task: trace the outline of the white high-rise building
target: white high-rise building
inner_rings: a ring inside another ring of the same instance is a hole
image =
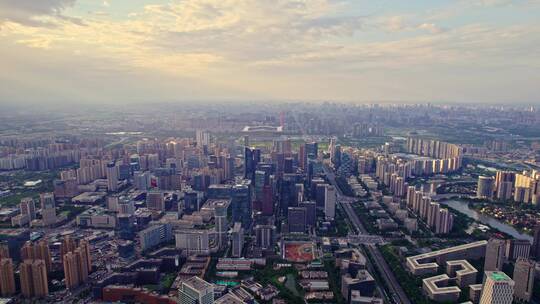
[[[336,191],[334,187],[327,185],[325,191],[324,210],[325,214],[325,218],[328,220],[333,220],[335,217],[336,196]]]
[[[514,286],[515,284],[513,280],[507,276],[504,272],[496,271],[486,271],[481,295],[479,303],[482,304],[512,304],[513,302]]]

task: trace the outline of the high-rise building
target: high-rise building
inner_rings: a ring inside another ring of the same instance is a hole
[[[14,266],[12,260],[9,258],[0,258],[0,295],[3,297],[8,297],[14,295],[16,291],[14,272],[13,268]]]
[[[242,256],[244,240],[244,230],[240,222],[236,222],[235,224],[234,222],[233,228],[231,232],[232,246],[232,254],[231,252],[232,257],[240,257]]]
[[[211,231],[207,229],[191,229],[187,230],[177,230],[175,233],[175,240],[176,248],[181,249],[188,255],[193,254],[208,254],[210,251],[210,247],[209,236]]]
[[[305,201],[299,203],[299,207],[302,207],[306,209],[306,225],[308,226],[315,227],[317,218],[316,217],[316,203],[313,201]]]
[[[27,216],[30,222],[36,218],[36,212],[35,203],[34,199],[28,197],[26,198],[21,199],[20,206],[20,211],[22,216]]]
[[[258,225],[255,227],[256,245],[259,247],[263,249],[267,249],[271,248],[275,245],[274,240],[275,233],[276,227],[272,225]]]
[[[496,198],[500,200],[508,200],[512,198],[512,192],[515,180],[515,172],[505,171],[497,171],[495,179],[495,188]]]
[[[520,257],[529,259],[528,258],[530,257],[531,243],[527,240],[514,239],[510,239],[506,241],[506,250],[505,257],[509,260],[515,261],[516,260]]]
[[[218,246],[223,249],[227,244],[228,237],[227,234],[229,226],[227,218],[228,209],[230,205],[230,200],[220,199],[216,200],[212,199],[207,201],[205,205],[212,205],[214,210],[215,227],[218,241]]]
[[[201,130],[197,130],[196,133],[196,139],[197,147],[201,148],[210,144],[210,133],[207,131]]]
[[[483,176],[479,176],[477,186],[477,198],[486,199],[491,199],[493,196],[495,181],[493,177]]]
[[[49,292],[48,287],[48,283],[46,266],[44,260],[26,260],[21,263],[20,269],[21,291],[22,295],[26,298],[42,298],[48,295]]]
[[[336,192],[334,186],[327,185],[325,189],[324,210],[326,220],[334,220],[335,216],[336,198]]]
[[[170,223],[166,223],[162,224],[157,224],[151,225],[138,233],[140,240],[141,246],[141,250],[144,251],[152,248],[158,245],[166,242],[172,240],[173,236],[172,231],[172,227]]]
[[[40,195],[41,207],[41,211],[43,223],[45,225],[52,225],[56,223],[57,222],[55,204],[54,194],[52,193],[42,193]]]
[[[164,193],[158,190],[156,191],[150,191],[147,193],[146,202],[148,209],[158,211],[165,211]]]
[[[179,304],[210,304],[214,303],[214,289],[213,285],[209,283],[198,277],[194,276],[187,280],[182,282],[179,292]]]
[[[244,229],[247,230],[251,229],[252,217],[252,205],[251,192],[249,180],[245,180],[233,186],[232,193],[232,199],[231,203],[232,213],[232,218],[234,222],[241,222]]]
[[[8,244],[4,243],[0,243],[0,260],[6,258],[4,259],[10,258],[9,248]]]
[[[537,225],[534,230],[533,244],[531,250],[531,255],[537,262],[540,258],[540,225]]]
[[[118,190],[118,181],[119,179],[118,174],[118,170],[116,164],[113,162],[111,162],[107,164],[106,170],[107,180],[107,184],[108,190],[113,192]]]
[[[514,297],[518,300],[524,302],[528,302],[532,299],[534,283],[535,273],[535,263],[527,259],[519,257],[517,260],[514,268],[513,279],[515,283],[514,293]]]
[[[66,288],[72,289],[80,285],[80,281],[79,268],[78,256],[72,252],[69,252],[63,256],[63,267],[64,271]]]
[[[453,216],[451,212],[447,209],[441,209],[438,216],[437,223],[435,228],[435,232],[438,234],[446,234],[450,233],[453,227]]]
[[[88,281],[89,274],[92,269],[92,264],[90,252],[90,247],[89,243],[85,240],[81,240],[78,247],[77,247],[63,255],[63,262],[64,272],[65,276],[66,288],[73,289]]]
[[[43,260],[46,266],[47,272],[51,271],[52,264],[52,260],[50,250],[48,244],[45,240],[42,240],[35,244],[34,244],[29,241],[25,243],[21,250],[21,258],[24,262],[24,260]]]
[[[305,233],[306,227],[306,209],[302,207],[289,207],[288,210],[288,222],[289,232],[292,233]]]
[[[500,239],[492,238],[488,240],[486,249],[485,262],[484,267],[485,271],[498,271],[502,270],[503,262],[504,264],[505,248],[505,241]]]
[[[482,304],[512,304],[513,300],[514,286],[515,285],[514,281],[507,276],[504,272],[496,271],[486,271],[481,295],[479,303]]]
[[[274,204],[273,200],[272,187],[269,185],[265,185],[262,190],[262,194],[261,207],[262,214],[268,216],[273,215]]]
[[[257,165],[260,161],[261,157],[261,153],[260,149],[253,149],[248,147],[244,147],[244,178],[247,179],[254,179],[254,175],[256,168]]]

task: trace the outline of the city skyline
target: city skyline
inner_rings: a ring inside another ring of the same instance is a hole
[[[72,103],[108,104],[135,102],[253,101],[258,102],[270,101],[406,102],[539,104],[535,88],[540,78],[539,34],[540,24],[536,17],[540,10],[540,2],[536,0],[420,1],[397,2],[383,1],[280,1],[270,4],[263,1],[193,1],[119,1],[57,0],[4,2],[0,2],[0,63],[9,73],[1,74],[0,103]]]

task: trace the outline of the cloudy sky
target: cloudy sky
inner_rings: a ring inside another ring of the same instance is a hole
[[[325,100],[355,102],[402,101],[512,103],[540,103],[540,0],[334,0],[152,0],[0,0],[0,102],[148,102],[214,100],[272,101],[277,100]]]

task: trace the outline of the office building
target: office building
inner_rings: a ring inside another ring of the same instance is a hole
[[[204,208],[213,208],[213,212],[214,216],[215,226],[218,242],[218,247],[223,248],[227,245],[228,238],[227,233],[228,233],[229,225],[227,217],[228,209],[230,205],[231,201],[228,199],[209,199],[206,203]]]
[[[514,292],[514,297],[518,300],[524,302],[528,302],[532,299],[535,275],[535,263],[525,258],[520,257],[516,261],[513,274],[513,279],[515,283]]]
[[[232,199],[231,203],[232,213],[232,220],[235,222],[241,222],[244,229],[248,231],[251,227],[252,219],[252,205],[250,184],[250,180],[244,180],[239,183],[233,186],[232,193]]]
[[[354,277],[350,275],[352,274],[347,273],[342,275],[341,282],[341,292],[346,301],[346,303],[350,303],[351,299],[351,293],[354,291],[359,291],[362,296],[370,297],[373,296],[374,291],[376,288],[376,284],[374,279],[371,275],[367,270],[358,270]]]
[[[255,230],[256,245],[261,248],[264,249],[269,249],[274,247],[275,245],[275,235],[276,227],[272,225],[257,225],[254,230]]]
[[[493,238],[489,239],[487,244],[484,268],[485,271],[498,271],[502,270],[503,262],[504,264],[505,249],[506,245],[504,240]]]
[[[16,291],[14,272],[14,266],[11,258],[0,258],[0,295],[3,297],[8,297],[14,295]]]
[[[513,300],[514,286],[514,281],[507,276],[504,272],[496,271],[486,271],[481,295],[479,304],[512,304]]]
[[[325,217],[326,220],[334,220],[335,216],[336,196],[336,192],[335,187],[327,185],[325,189],[324,209]]]
[[[165,243],[172,240],[173,236],[172,231],[172,227],[168,222],[163,224],[154,224],[143,230],[139,232],[139,236],[141,244],[141,250],[144,251],[155,247],[160,244]]]
[[[233,226],[231,233],[232,245],[232,251],[231,253],[232,257],[240,257],[242,256],[244,240],[244,230],[240,222],[236,222]]]
[[[191,229],[187,230],[181,230],[175,231],[175,240],[176,248],[184,250],[183,254],[188,256],[194,254],[210,254],[210,246],[209,237],[210,231],[202,229]]]
[[[288,227],[289,233],[305,233],[306,227],[306,209],[302,207],[289,207],[288,210]]]
[[[316,203],[313,201],[304,201],[299,203],[299,207],[301,207],[306,209],[306,225],[311,227],[315,227],[317,218],[316,215]]]
[[[47,271],[45,264],[43,260],[26,260],[21,263],[20,268],[21,292],[24,298],[42,298],[47,296],[49,292],[48,287]]]
[[[209,283],[198,277],[194,276],[187,280],[182,282],[179,291],[179,304],[210,304],[214,303],[214,289],[213,285]]]

